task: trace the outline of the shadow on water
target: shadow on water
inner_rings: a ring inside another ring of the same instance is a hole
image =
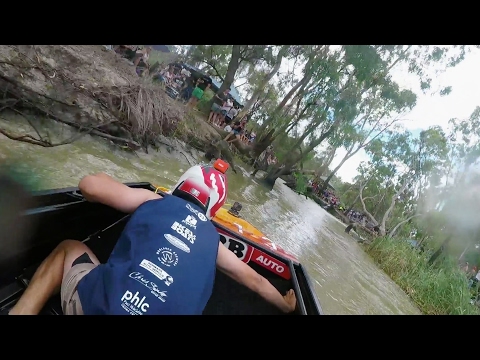
[[[286,250],[294,254],[308,270],[325,313],[330,314],[412,314],[419,313],[404,292],[399,288],[379,269],[351,237],[344,233],[345,226],[312,201],[294,193],[279,180],[271,191],[262,185],[260,181],[247,175],[253,170],[242,164],[239,174],[228,173],[229,184],[227,203],[238,201],[243,204],[242,216],[249,221]],[[72,144],[51,148],[44,148],[10,140],[0,135],[0,159],[16,160],[39,180],[39,189],[77,186],[81,177],[90,173],[105,172],[123,182],[132,181],[145,181],[168,187],[174,184],[176,180],[189,166],[182,155],[174,152],[170,153],[164,149],[158,152],[153,149],[148,155],[140,152],[136,155],[124,152],[103,140],[86,136]],[[24,125],[19,119],[13,123],[1,122],[2,127],[16,131]],[[66,127],[63,131],[69,135],[70,130]]]

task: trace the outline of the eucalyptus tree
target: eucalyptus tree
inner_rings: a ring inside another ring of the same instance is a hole
[[[399,218],[405,223],[419,215],[417,206],[433,170],[445,161],[448,153],[447,138],[441,128],[435,126],[421,132],[418,138],[408,131],[392,133],[386,141],[374,141],[366,148],[371,158],[368,165],[364,165],[358,169],[365,180],[367,175],[372,175],[365,184],[376,187],[375,192],[378,195],[382,194],[381,202],[376,204],[369,209],[366,204],[366,198],[363,192],[364,187],[359,188],[359,198],[364,212],[372,222],[378,224],[382,235],[386,234],[387,223],[391,224],[392,218]],[[398,204],[401,204],[400,209],[395,217],[393,215]],[[374,207],[376,213],[371,212]]]
[[[285,97],[261,127],[265,132],[279,113],[288,114],[292,106],[287,106],[288,98],[296,99],[299,93],[297,102],[299,111],[293,110],[297,117],[293,119],[293,123],[303,120],[297,116],[301,113],[305,120],[303,133],[295,144],[297,148],[305,142],[306,146],[301,155],[295,155],[274,167],[270,170],[265,179],[268,183],[273,184],[277,177],[288,171],[303,156],[312,151],[326,139],[332,136],[342,126],[353,123],[362,113],[367,99],[376,98],[372,94],[389,94],[389,98],[403,98],[398,94],[403,91],[391,80],[390,70],[399,63],[407,63],[409,71],[418,76],[422,90],[427,91],[431,85],[433,73],[428,71],[427,61],[436,62],[444,67],[454,66],[462,60],[466,50],[465,46],[449,48],[395,45],[384,46],[362,45],[352,45],[336,48],[320,45],[311,47],[305,55],[306,61],[303,76]],[[269,129],[266,134],[273,140],[275,136],[286,132],[288,128],[294,124],[288,122],[278,128]]]

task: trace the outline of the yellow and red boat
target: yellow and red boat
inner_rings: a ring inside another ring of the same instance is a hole
[[[214,223],[233,232],[238,235],[246,238],[269,249],[278,254],[288,258],[294,261],[298,261],[296,257],[290,254],[278,245],[277,245],[258,229],[247,221],[230,213],[225,207],[226,206],[230,206],[230,204],[226,204],[224,207],[218,210],[213,220]],[[168,188],[159,186],[161,187],[156,187],[156,192],[168,193],[170,192]]]

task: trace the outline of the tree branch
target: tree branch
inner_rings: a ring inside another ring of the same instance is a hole
[[[363,211],[374,223],[376,225],[378,225],[378,222],[373,216],[366,208],[366,206],[363,197],[363,190],[366,185],[367,185],[368,181],[366,181],[361,187],[360,185],[359,194],[359,198],[362,205]]]
[[[205,60],[205,59],[201,61],[206,64],[212,68],[215,72],[217,77],[220,78],[221,81],[224,82],[224,77],[221,75],[216,67],[214,62],[210,62],[209,60]]]
[[[19,135],[21,136],[14,135],[0,128],[0,133],[12,140],[20,141],[44,147],[54,147],[71,143],[75,141],[93,131],[93,129],[90,129],[83,133],[77,134],[71,137],[64,141],[55,144],[45,140],[35,138],[30,135]]]
[[[386,221],[388,218],[391,212],[395,206],[398,196],[404,191],[408,184],[408,179],[404,179],[405,182],[401,187],[392,197],[391,203],[389,207],[385,213],[382,219],[381,226],[380,224],[380,229],[382,233],[382,235],[385,235],[385,227]]]
[[[422,216],[422,214],[415,214],[411,216],[397,224],[392,230],[387,237],[392,238],[395,233],[401,226],[409,221],[415,217]]]

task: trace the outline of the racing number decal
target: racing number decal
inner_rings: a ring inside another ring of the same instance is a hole
[[[227,233],[219,231],[220,237],[220,241],[242,261],[245,263],[249,263],[251,261],[267,269],[285,279],[289,280],[291,277],[290,270],[288,265],[249,245],[235,238],[230,237]]]
[[[253,251],[253,248],[242,242],[225,234],[221,233],[220,236],[220,241],[241,260],[246,263],[250,262],[250,258]]]

